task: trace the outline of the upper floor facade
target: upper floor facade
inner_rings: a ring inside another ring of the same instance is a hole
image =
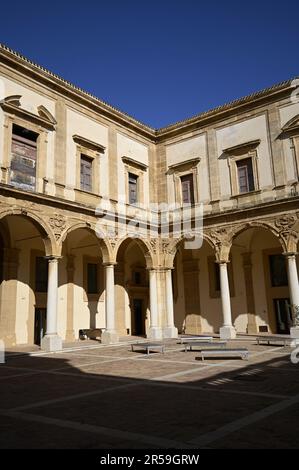
[[[71,206],[83,206],[95,210],[104,199],[117,208],[121,202],[133,216],[137,208],[148,217],[162,203],[176,209],[186,203],[193,205],[203,204],[204,214],[211,216],[297,197],[299,192],[299,79],[294,79],[170,126],[157,130],[145,125],[33,63],[6,47],[0,46],[0,149],[1,187],[25,195],[29,193],[49,200],[60,200]]]

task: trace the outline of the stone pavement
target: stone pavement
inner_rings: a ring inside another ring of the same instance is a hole
[[[247,347],[250,351],[250,360],[209,358],[204,361],[198,360],[198,352],[183,352],[184,347],[176,340],[166,340],[166,354],[131,352],[130,343],[106,346],[93,342],[70,344],[63,352],[47,354],[36,352],[30,356],[28,350],[7,351],[5,364],[0,364],[0,448],[130,448],[299,448],[298,426],[299,418],[299,365],[292,364],[290,360],[291,349],[287,347],[256,345],[254,339],[243,338],[229,342],[230,347]]]

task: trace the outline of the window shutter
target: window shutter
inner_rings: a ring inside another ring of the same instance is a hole
[[[182,200],[183,203],[189,203],[194,204],[194,193],[193,180],[193,176],[191,173],[190,175],[186,175],[181,177]]]
[[[81,155],[81,164],[80,183],[81,189],[85,191],[92,191],[92,159],[87,157],[83,155]]]

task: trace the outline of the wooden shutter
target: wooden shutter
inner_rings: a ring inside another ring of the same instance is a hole
[[[248,158],[237,162],[238,173],[239,189],[240,193],[248,192],[254,190],[254,180],[253,173],[252,162],[251,158]]]
[[[194,175],[190,174],[189,175],[185,175],[181,177],[182,200],[183,204],[184,203],[194,204],[194,193],[193,180],[193,176]]]
[[[12,139],[12,150],[10,172],[10,183],[17,187],[28,190],[35,190],[36,182],[36,171],[37,151],[36,142],[17,135],[13,134]]]
[[[92,159],[84,155],[81,155],[81,164],[80,183],[81,189],[85,191],[92,191]]]
[[[137,181],[138,177],[136,175],[129,173],[129,203],[132,204],[136,204],[137,202]]]

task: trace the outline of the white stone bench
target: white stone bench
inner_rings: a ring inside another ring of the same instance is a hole
[[[185,352],[195,350],[211,349],[220,348],[225,348],[228,342],[224,341],[219,341],[215,342],[209,341],[205,342],[193,341],[189,341],[188,343],[184,343],[185,351]]]
[[[265,342],[269,345],[275,343],[283,343],[284,345],[285,346],[290,345],[291,339],[292,338],[288,338],[277,336],[270,336],[264,335],[266,336],[257,336],[256,339],[258,345],[261,343]]]
[[[214,340],[212,336],[185,336],[180,338],[182,344],[186,342],[194,341],[201,342],[206,342]]]
[[[233,349],[231,348],[223,349],[219,348],[217,349],[210,349],[202,350],[200,354],[201,354],[201,358],[203,361],[205,357],[212,357],[216,356],[221,357],[240,357],[243,359],[247,359],[248,361],[249,353],[248,349],[244,348]]]
[[[133,353],[136,349],[146,351],[147,355],[149,355],[150,351],[159,351],[164,354],[164,350],[165,346],[163,343],[133,343],[135,344],[131,344],[131,350]]]

